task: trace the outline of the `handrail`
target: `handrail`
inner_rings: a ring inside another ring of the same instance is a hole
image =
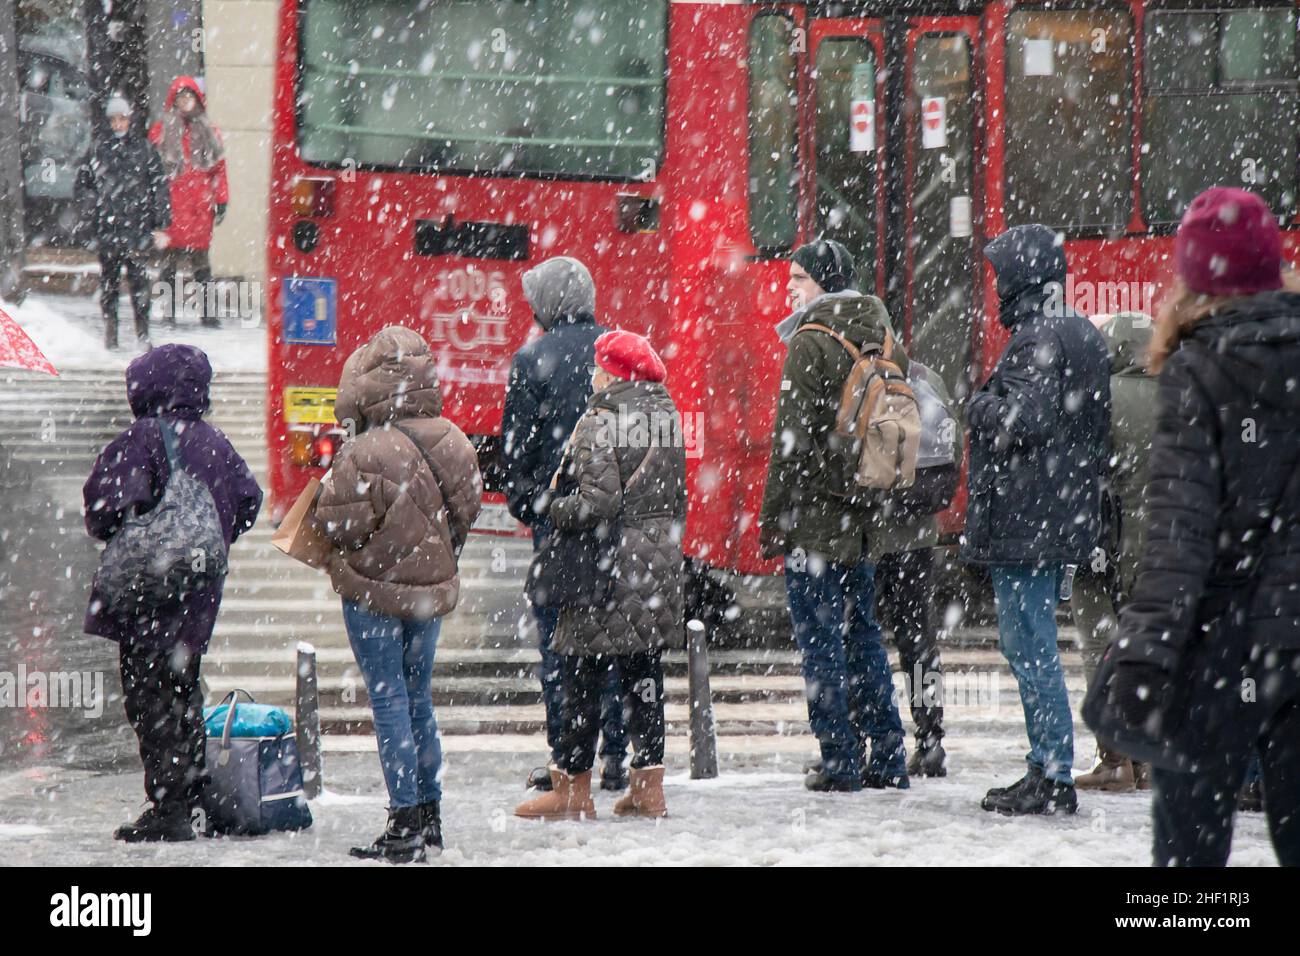
[[[548,74],[528,75],[451,71],[427,72],[416,69],[384,67],[368,67],[356,65],[354,60],[350,65],[311,63],[304,63],[305,69],[328,74],[342,74],[349,77],[359,75],[415,79],[431,81],[447,80],[477,82],[502,82],[516,84],[550,85],[559,84],[608,85],[631,87],[656,87],[664,85],[664,77],[593,76],[566,74]]]
[[[355,133],[373,136],[482,143],[498,145],[527,145],[623,148],[642,147],[658,150],[660,143],[655,139],[628,139],[619,141],[602,139],[537,137],[515,137],[486,134],[456,134],[436,131],[402,130],[351,124],[325,123],[306,123],[304,129],[343,133]]]

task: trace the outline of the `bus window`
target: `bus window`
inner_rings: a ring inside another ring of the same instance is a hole
[[[1038,221],[1073,233],[1112,234],[1123,232],[1132,209],[1132,164],[1131,160],[1133,44],[1132,20],[1127,10],[1059,10],[1018,10],[1009,15],[1006,45],[1005,215],[1008,226]]]
[[[866,99],[875,107],[876,61],[874,49],[864,37],[832,36],[821,41],[815,52],[816,222],[819,236],[838,240],[853,254],[862,291],[874,292],[876,272],[876,150],[851,151],[850,142],[851,104]]]
[[[1144,218],[1151,224],[1176,224],[1191,200],[1207,187],[1232,184],[1257,192],[1277,213],[1290,215],[1297,207],[1297,143],[1294,120],[1300,105],[1297,93],[1295,8],[1274,6],[1232,11],[1152,11],[1145,22],[1144,72],[1146,89],[1141,170]]]
[[[307,162],[468,173],[537,174],[584,178],[647,179],[654,177],[661,159],[668,0],[486,0],[304,0],[301,36],[300,149]]]
[[[795,239],[797,227],[797,79],[791,21],[780,15],[760,15],[753,20],[749,38],[749,223],[751,242],[761,253],[774,253],[789,249]]]

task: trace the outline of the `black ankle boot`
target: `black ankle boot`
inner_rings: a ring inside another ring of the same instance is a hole
[[[443,846],[439,803],[436,799],[420,805],[421,817],[421,831],[425,848],[435,854],[441,853]]]
[[[145,842],[181,842],[194,840],[195,836],[188,810],[184,805],[170,807],[148,807],[135,822],[121,826],[114,831],[114,839],[130,843]]]
[[[423,814],[420,806],[389,808],[388,825],[383,833],[368,847],[352,847],[350,855],[363,859],[382,859],[394,863],[423,862],[426,857],[422,825]]]
[[[630,780],[628,771],[624,764],[622,759],[607,758],[602,762],[600,785],[601,790],[616,792],[628,789]]]

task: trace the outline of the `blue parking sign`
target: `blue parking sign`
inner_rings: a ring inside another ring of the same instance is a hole
[[[335,345],[336,341],[337,280],[327,278],[287,277],[283,285],[283,340],[287,343],[321,345]]]

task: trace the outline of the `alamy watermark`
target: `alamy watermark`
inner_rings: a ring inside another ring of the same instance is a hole
[[[25,664],[19,664],[17,671],[0,671],[0,708],[27,709],[65,708],[83,710],[86,717],[96,719],[103,715],[105,698],[103,673],[97,671],[77,672],[28,670]]]
[[[170,283],[158,280],[151,287],[151,298],[157,303],[164,318],[209,319],[237,319],[243,328],[256,328],[262,325],[262,283],[258,281],[213,280],[205,282],[191,281]]]
[[[1054,282],[1047,284],[1048,297],[1044,305],[1044,312],[1051,317],[1063,317],[1069,307],[1084,315],[1112,315],[1120,313],[1142,313],[1148,323],[1153,314],[1157,284],[1148,282],[1095,282],[1088,280],[1077,280],[1073,274],[1067,273],[1065,284]]]
[[[666,447],[683,448],[687,459],[700,459],[704,452],[704,413],[699,411],[683,414],[675,410],[669,412],[654,410],[649,413],[620,404],[615,415],[615,422],[611,427],[606,418],[601,418],[601,433],[597,440],[621,448],[643,448]]]

